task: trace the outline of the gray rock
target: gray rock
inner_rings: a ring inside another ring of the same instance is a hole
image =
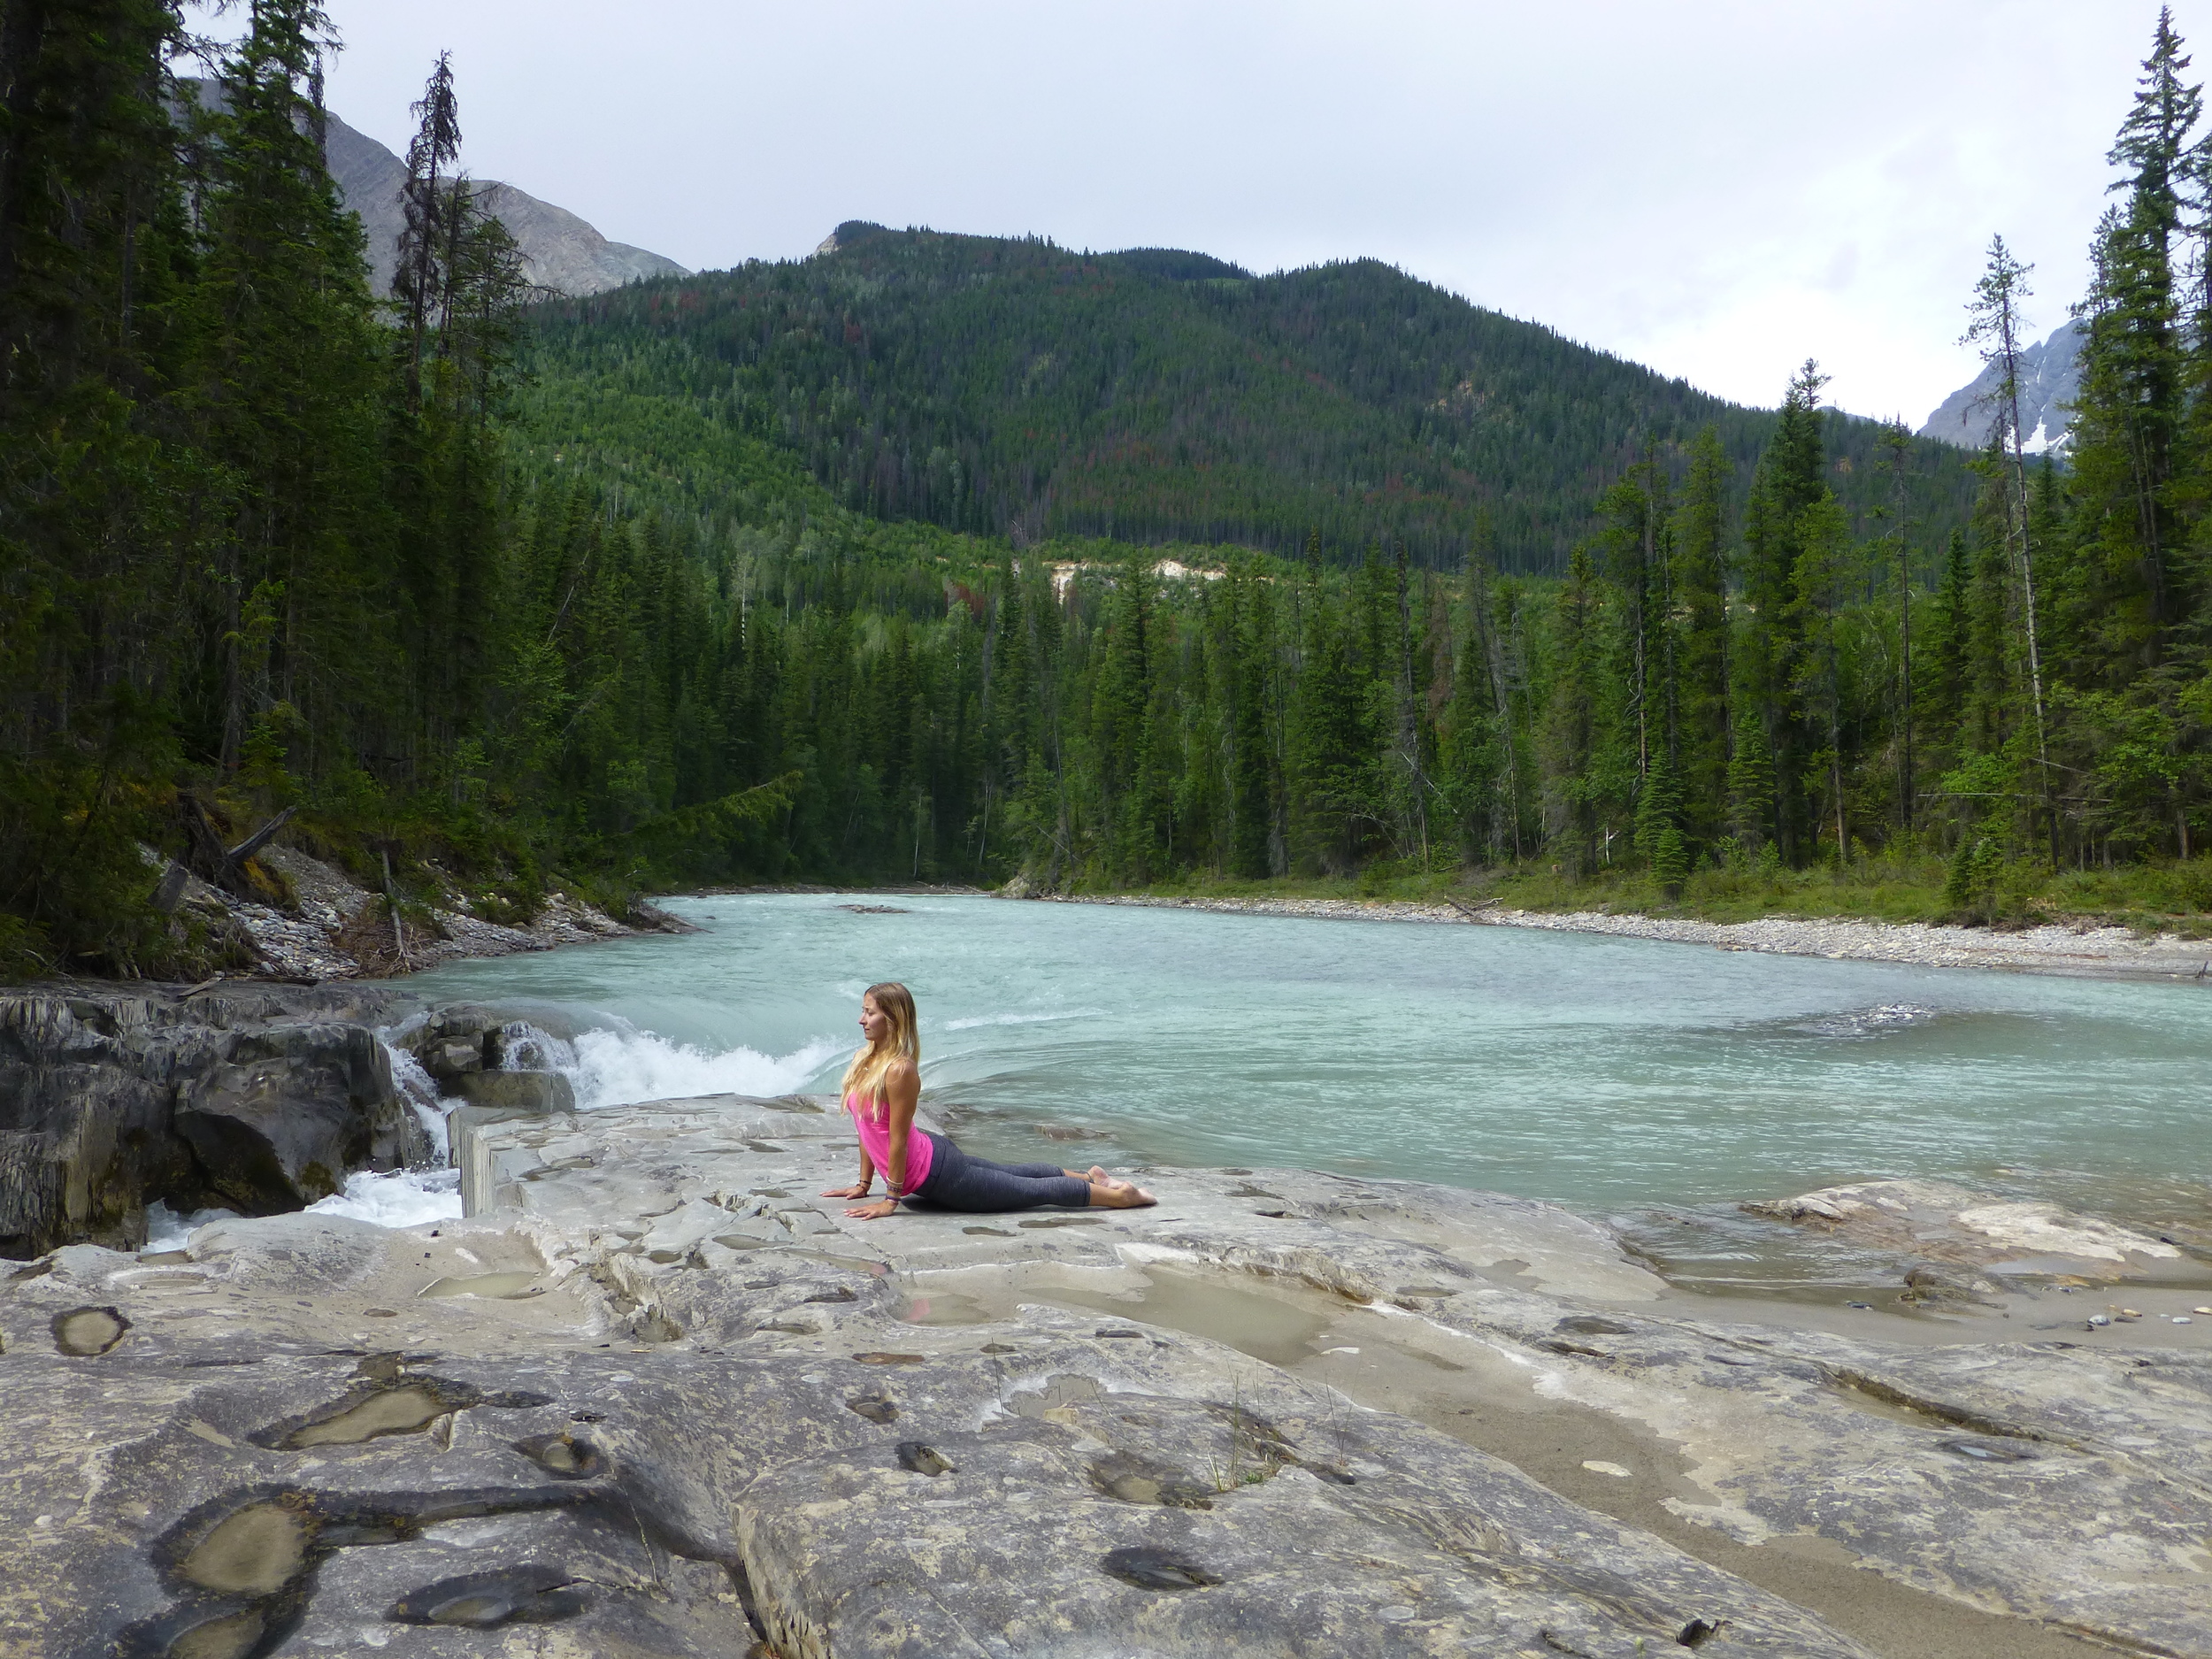
[[[913,1208],[871,1223],[815,1194],[849,1173],[849,1130],[807,1102],[718,1097],[582,1113],[456,1113],[471,1218],[396,1232],[312,1215],[229,1221],[200,1229],[183,1262],[75,1248],[0,1286],[0,1359],[29,1409],[0,1415],[0,1502],[24,1543],[0,1586],[0,1632],[27,1652],[239,1651],[244,1631],[281,1650],[736,1655],[763,1638],[786,1656],[1464,1654],[1866,1655],[1817,1610],[1698,1557],[1740,1561],[1771,1586],[1809,1549],[1859,1571],[1820,1609],[1847,1618],[1862,1601],[1985,1620],[1984,1644],[1885,1650],[2024,1652],[2043,1621],[2133,1649],[2212,1656],[2199,1551],[2212,1525],[2211,1374],[2199,1353],[1953,1340],[1936,1347],[1728,1320],[1636,1263],[1606,1229],[1542,1203],[1419,1185],[1294,1171],[1148,1171],[1156,1209],[975,1217]],[[1643,1520],[1606,1508],[1640,1483],[1655,1495]]]
[[[357,1025],[287,1025],[240,1037],[226,1063],[180,1094],[173,1118],[178,1133],[192,1147],[208,1188],[248,1213],[263,1214],[302,1206],[341,1191],[350,1170],[401,1168],[419,1148],[413,1118],[395,1088],[387,1055],[373,1032]]]
[[[494,1110],[541,1114],[572,1111],[575,1108],[574,1090],[565,1076],[557,1072],[525,1071],[479,1071],[457,1077],[460,1092],[472,1106]]]
[[[1238,1379],[1211,1342],[1101,1341],[1087,1320],[1048,1310],[974,1330],[902,1330],[877,1298],[811,1302],[821,1338],[806,1348],[705,1355],[677,1339],[643,1348],[603,1347],[615,1302],[582,1268],[537,1302],[423,1301],[457,1253],[512,1262],[518,1244],[479,1225],[441,1238],[294,1217],[225,1223],[196,1237],[190,1284],[118,1269],[104,1287],[130,1331],[102,1354],[66,1354],[42,1336],[58,1313],[85,1310],[86,1287],[34,1279],[0,1293],[11,1362],[42,1408],[0,1422],[0,1504],[39,1540],[0,1585],[0,1628],[42,1652],[174,1651],[213,1649],[220,1619],[289,1632],[303,1651],[365,1650],[422,1624],[470,1632],[557,1624],[565,1652],[713,1655],[749,1650],[750,1606],[780,1653],[825,1655],[1560,1651],[1663,1651],[1689,1628],[1719,1628],[1714,1653],[1856,1659],[1865,1652],[1785,1601],[1546,1490],[1509,1466],[1400,1418],[1341,1411],[1332,1397],[1257,1368]],[[412,1312],[395,1315],[399,1348],[333,1353],[329,1339],[365,1318],[373,1306],[434,1311],[435,1350],[421,1348]],[[798,1285],[870,1275],[805,1258]],[[780,1277],[754,1298],[772,1306],[798,1287]]]
[[[1742,1210],[1841,1236],[1869,1248],[1929,1257],[1936,1262],[2014,1273],[2065,1274],[2107,1280],[2139,1277],[2182,1259],[2182,1249],[2164,1240],[2045,1202],[2005,1200],[1941,1181],[1886,1180],[1830,1187],[1781,1200],[1746,1202]]]
[[[357,988],[227,984],[188,996],[164,986],[100,990],[68,984],[0,997],[0,1252],[27,1256],[79,1240],[134,1248],[145,1240],[144,1206],[160,1196],[188,1210],[219,1202],[263,1210],[293,1207],[334,1189],[350,1171],[415,1162],[427,1154],[420,1129],[394,1089],[383,1048],[367,1023],[396,1017],[411,998]]]
[[[0,1253],[27,1257],[72,1240],[94,1240],[129,1248],[144,1240],[144,1205],[153,1194],[191,1184],[191,1152],[171,1127],[174,1087],[164,1065],[82,1020],[65,1001],[57,997],[0,996]]]

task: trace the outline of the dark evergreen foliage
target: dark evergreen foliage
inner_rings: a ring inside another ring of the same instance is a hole
[[[1143,543],[1229,542],[1294,555],[1316,529],[1332,562],[1349,562],[1379,539],[1434,569],[1454,569],[1480,528],[1488,557],[1508,570],[1557,575],[1573,542],[1594,529],[1591,502],[1651,446],[1674,472],[1695,433],[1709,426],[1736,469],[1746,472],[1776,426],[1773,414],[1735,406],[1531,324],[1486,311],[1370,259],[1260,277],[1200,255],[1158,250],[1079,255],[1051,243],[845,226],[816,257],[648,284],[549,308],[531,363],[544,400],[588,411],[567,422],[630,471],[665,465],[669,430],[688,420],[743,431],[792,448],[842,504],[878,518],[905,518],[1024,541],[1067,534]],[[1811,417],[1832,453],[1828,480],[1856,514],[1876,503],[1874,422]],[[1962,517],[1972,490],[1955,450],[1924,443],[1912,486],[1915,514],[1943,527]],[[642,396],[669,405],[634,426],[604,417],[611,402]]]

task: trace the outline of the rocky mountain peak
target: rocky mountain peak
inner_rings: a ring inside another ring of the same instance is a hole
[[[516,240],[526,280],[540,288],[568,297],[594,294],[649,277],[689,275],[687,268],[655,252],[610,240],[582,218],[504,182],[477,180],[483,204]],[[397,264],[397,241],[404,221],[402,198],[407,169],[399,156],[332,113],[326,113],[326,160],[346,206],[362,220],[373,293],[389,295]],[[196,79],[180,83],[187,95],[210,105],[219,104],[221,94],[214,81]]]
[[[569,297],[594,294],[649,277],[689,275],[689,270],[657,253],[610,240],[580,217],[506,183],[479,181],[483,204],[515,239],[528,281]],[[326,120],[327,162],[347,204],[364,222],[374,291],[388,294],[396,265],[396,243],[403,221],[402,194],[407,172],[400,157],[332,114]]]
[[[2028,453],[2064,453],[2079,387],[2078,326],[2070,320],[2022,353],[2020,362],[2020,419]],[[1995,365],[1987,365],[1973,381],[1954,392],[1932,413],[1918,433],[1977,450],[1985,446],[1998,414],[1993,401],[2001,375]]]

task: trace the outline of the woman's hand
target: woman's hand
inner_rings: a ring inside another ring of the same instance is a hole
[[[826,1189],[821,1195],[837,1198],[856,1199],[867,1197],[870,1189],[868,1185],[856,1182],[847,1187],[834,1189]]]
[[[849,1217],[862,1219],[878,1219],[887,1217],[896,1212],[899,1206],[896,1199],[886,1199],[873,1204],[849,1208],[844,1212]]]

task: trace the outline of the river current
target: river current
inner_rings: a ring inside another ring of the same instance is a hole
[[[925,1102],[973,1151],[1087,1164],[1291,1165],[1432,1181],[1561,1201],[1595,1214],[1722,1204],[1855,1179],[1916,1175],[2107,1209],[2158,1210],[2212,1176],[2206,1082],[2212,1078],[2212,989],[1724,952],[1699,946],[1506,928],[1233,915],[1156,908],[1015,902],[971,896],[772,894],[674,900],[668,906],[703,930],[439,968],[411,982],[427,997],[535,1002],[578,1033],[555,1053],[585,1108],[724,1090],[755,1094],[831,1090],[853,1042],[859,993],[874,979],[903,979],[921,1009]]]

